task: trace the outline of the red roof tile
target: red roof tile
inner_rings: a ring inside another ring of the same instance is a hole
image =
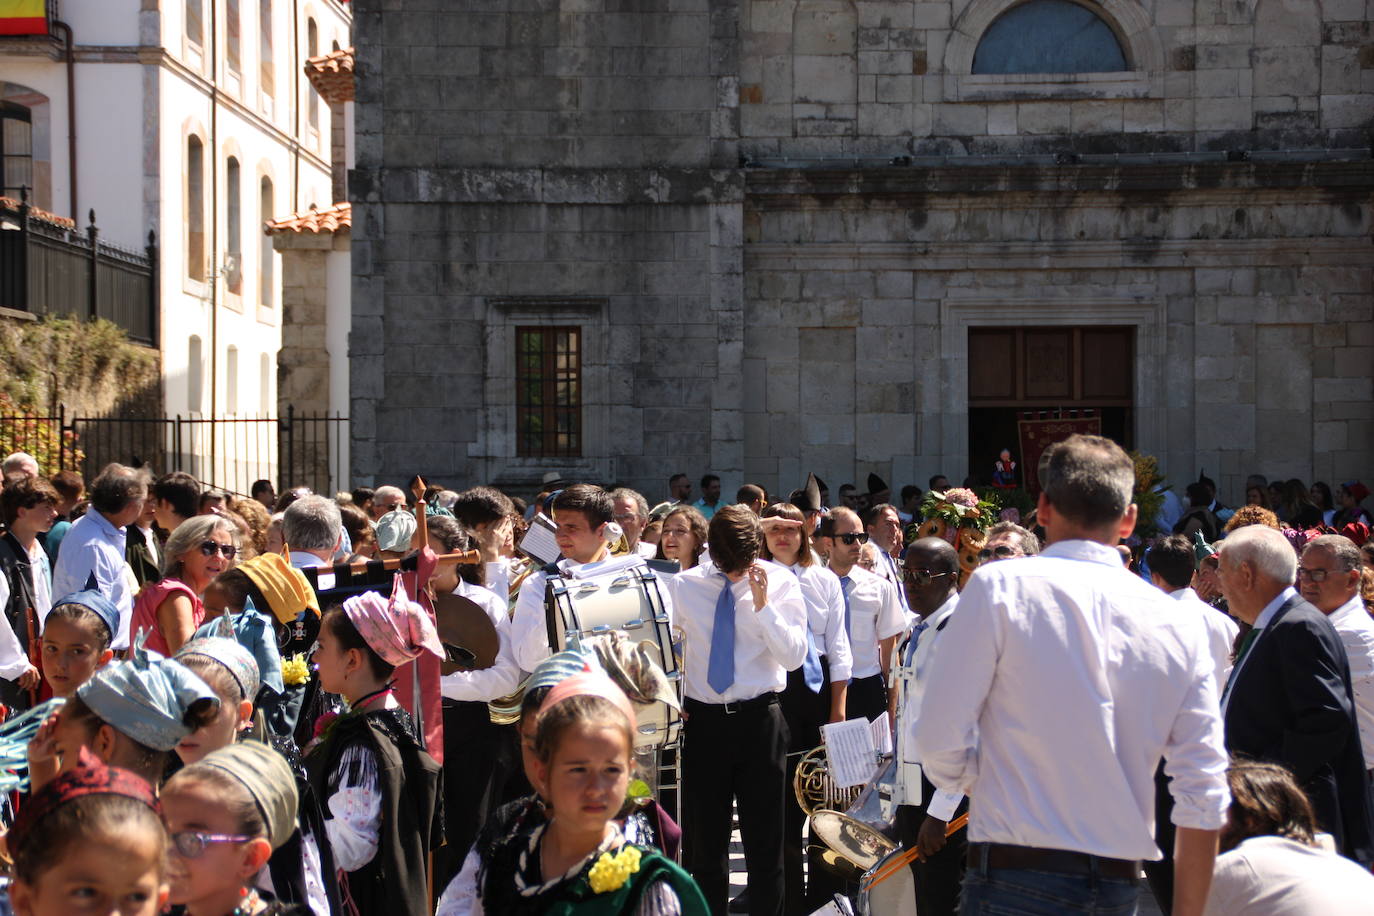
[[[343,202],[321,210],[313,206],[307,211],[276,220],[268,221],[265,226],[265,233],[270,235],[293,232],[331,233],[341,229],[351,230],[351,203]]]
[[[354,51],[351,47],[307,59],[305,66],[305,73],[314,87],[328,103],[354,101]]]
[[[69,230],[74,230],[76,226],[74,219],[63,217],[35,207],[30,207],[29,212],[30,219],[39,221]],[[20,200],[7,197],[0,197],[0,208],[18,212],[22,205]]]

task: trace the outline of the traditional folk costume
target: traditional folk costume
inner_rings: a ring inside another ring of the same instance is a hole
[[[442,844],[441,767],[420,745],[412,718],[402,708],[356,708],[334,719],[306,755],[305,764],[310,783],[326,807],[325,826],[338,870],[345,909],[362,914],[385,913],[397,916],[430,916],[426,866],[430,850]],[[443,648],[427,614],[398,588],[390,601],[372,591],[345,600],[342,608],[369,646],[389,665],[401,665],[428,650],[443,658]]]

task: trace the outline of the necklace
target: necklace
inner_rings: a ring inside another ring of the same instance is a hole
[[[250,892],[243,902],[232,911],[228,916],[250,916],[257,911],[257,908],[261,901],[256,890]]]
[[[364,695],[350,705],[352,710],[361,710],[364,705],[376,698],[391,693],[395,683],[388,681],[383,687]]]

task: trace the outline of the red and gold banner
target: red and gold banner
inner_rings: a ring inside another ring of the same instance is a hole
[[[1101,435],[1101,418],[1097,416],[1055,419],[1019,419],[1018,424],[1023,475],[1025,488],[1033,498],[1038,499],[1040,488],[1037,472],[1041,455],[1050,446],[1075,434]]]
[[[47,0],[0,0],[0,35],[20,36],[25,35],[46,35],[49,31],[47,12]]]

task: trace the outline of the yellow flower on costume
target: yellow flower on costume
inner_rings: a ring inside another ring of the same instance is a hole
[[[615,856],[609,852],[603,853],[589,872],[589,880],[591,889],[598,894],[619,889],[626,883],[630,875],[639,872],[641,855],[640,850],[627,844]]]
[[[295,686],[303,684],[309,680],[310,674],[308,665],[303,654],[299,653],[283,660],[282,667],[282,679],[285,686]]]

